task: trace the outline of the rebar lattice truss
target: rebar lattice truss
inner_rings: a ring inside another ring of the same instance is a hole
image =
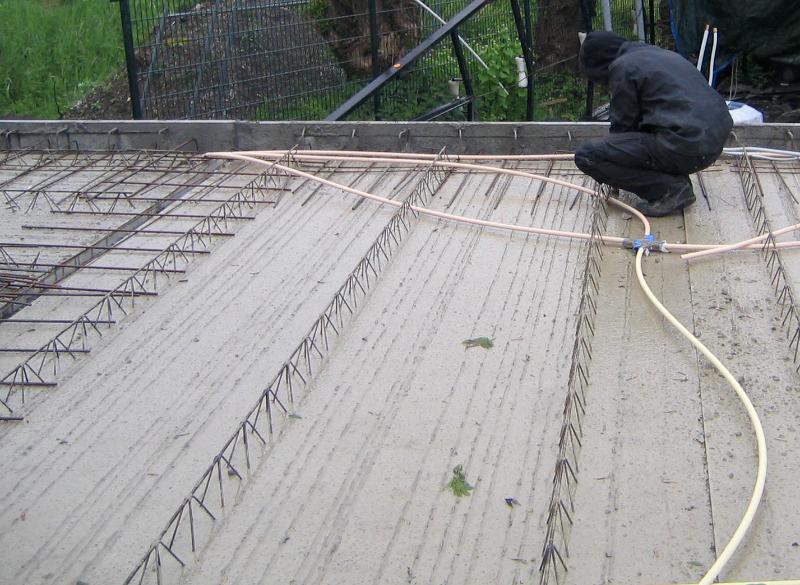
[[[226,489],[238,493],[259,458],[264,454],[278,426],[284,423],[293,413],[296,385],[306,385],[331,348],[332,337],[341,336],[345,323],[355,315],[357,309],[390,261],[418,214],[411,206],[425,206],[450,174],[450,169],[437,163],[445,158],[443,148],[438,157],[427,167],[412,193],[395,213],[336,293],[331,301],[272,379],[261,392],[260,397],[213,459],[189,494],[181,503],[155,542],[148,550],[125,581],[125,585],[148,583],[164,584],[166,578],[177,582],[182,570],[201,545],[199,536],[201,532],[208,537],[215,521],[224,511]],[[273,416],[275,408],[282,417]],[[164,563],[171,558],[170,567]]]
[[[781,324],[786,330],[789,345],[796,371],[800,372],[800,309],[795,301],[796,295],[791,282],[787,275],[782,258],[774,237],[772,228],[763,203],[764,193],[759,177],[746,148],[742,157],[736,165],[746,203],[753,220],[758,235],[768,234],[761,249],[770,277],[770,282],[776,296],[779,307]]]
[[[597,310],[596,298],[599,292],[599,282],[603,250],[602,235],[605,230],[608,216],[607,206],[608,188],[603,184],[592,201],[592,215],[578,315],[565,401],[552,489],[546,524],[546,530],[540,566],[540,585],[563,585],[567,570],[567,560],[569,556],[568,542],[575,508],[574,499],[578,481],[578,458],[582,442],[583,428],[583,419],[586,409],[586,394],[589,381],[588,371],[592,356],[592,348]]]
[[[169,150],[142,149],[136,150],[124,150],[88,151],[75,148],[63,149],[42,148],[37,146],[16,150],[2,151],[6,157],[0,162],[0,168],[7,170],[18,169],[28,174],[51,166],[51,172],[70,170],[87,169],[92,172],[113,171],[169,170],[185,164],[192,166],[202,160],[195,152],[180,150],[195,140],[191,140],[182,143]],[[25,159],[30,157],[37,157],[35,163]]]
[[[47,137],[35,144],[30,146],[14,148],[12,137],[16,136],[19,143],[19,133],[15,130],[10,130],[2,133],[4,146],[0,150],[0,169],[11,165],[15,165],[24,155],[38,152],[39,156],[39,161],[27,167],[34,166],[39,167],[47,163],[53,152],[52,143]]]
[[[119,311],[124,315],[135,305],[136,298],[144,294],[151,295],[158,292],[159,275],[169,278],[169,274],[179,273],[190,261],[190,253],[207,249],[215,236],[227,234],[228,219],[242,217],[244,209],[253,207],[255,202],[274,196],[275,187],[285,188],[288,174],[284,171],[270,167],[168,245],[162,251],[101,298],[98,302],[68,325],[35,352],[0,379],[0,386],[7,388],[5,396],[0,398],[0,404],[13,413],[10,399],[17,395],[24,404],[26,387],[54,386],[55,382],[46,378],[56,376],[60,368],[62,355],[67,354],[74,358],[71,349],[87,349],[89,333],[103,334],[95,324],[99,321],[112,322]],[[20,267],[36,268],[36,263],[24,264],[14,260],[5,250],[0,249],[0,259]],[[287,154],[276,162],[286,164],[291,160]]]
[[[191,154],[177,150],[163,151],[142,150],[138,151],[117,151],[102,153],[75,150],[53,151],[22,151],[17,157],[21,158],[25,155],[40,157],[34,162],[24,161],[20,163],[21,173],[0,183],[0,193],[6,206],[12,211],[22,210],[21,199],[30,197],[26,205],[26,211],[33,209],[40,199],[44,199],[52,210],[64,210],[58,199],[67,200],[52,187],[70,176],[82,173],[101,174],[90,179],[83,187],[74,190],[72,206],[79,202],[91,198],[83,194],[101,184],[118,185],[125,183],[126,179],[143,172],[190,172],[196,165],[196,161]],[[49,171],[50,175],[23,189],[10,189],[7,185],[15,180],[36,171]],[[0,164],[0,168],[13,168],[6,164]],[[104,189],[113,192],[113,186]],[[92,208],[90,200],[87,204]]]

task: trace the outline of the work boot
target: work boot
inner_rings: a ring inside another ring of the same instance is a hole
[[[635,208],[641,203],[645,201],[645,200],[634,193],[633,192],[621,189],[618,189],[616,193],[611,195],[623,203]]]
[[[651,217],[663,217],[679,212],[696,201],[692,188],[691,183],[688,182],[669,192],[661,198],[655,201],[643,201],[635,205],[636,209],[646,216]]]

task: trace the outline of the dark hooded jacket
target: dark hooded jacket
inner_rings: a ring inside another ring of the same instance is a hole
[[[630,42],[610,32],[588,33],[581,48],[581,63],[587,76],[592,80],[607,85],[610,93],[610,110],[611,132],[642,132],[655,134],[660,145],[670,151],[689,156],[720,154],[733,123],[724,100],[707,82],[701,73],[688,61],[676,53],[639,42]]]

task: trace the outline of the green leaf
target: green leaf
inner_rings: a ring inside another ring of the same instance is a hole
[[[461,342],[465,347],[467,349],[474,347],[480,347],[486,349],[491,349],[494,345],[492,339],[487,337],[477,337],[479,338],[468,339]]]
[[[469,492],[474,489],[466,480],[461,463],[453,469],[453,476],[447,487],[451,489],[456,497],[469,496]]]

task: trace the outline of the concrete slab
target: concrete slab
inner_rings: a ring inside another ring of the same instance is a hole
[[[198,528],[199,548],[183,574],[165,560],[163,582],[210,583],[318,583],[537,582],[588,247],[579,241],[509,234],[421,217],[307,388],[297,391],[296,410],[240,486],[231,493],[222,517]],[[304,180],[294,180],[278,206],[264,208],[164,289],[94,343],[91,353],[59,371],[57,388],[29,393],[24,423],[0,426],[0,496],[7,505],[0,513],[0,582],[122,582],[152,543],[231,433],[394,212]],[[736,526],[752,486],[755,450],[745,415],[730,390],[646,302],[634,278],[630,251],[607,249],[601,265],[594,340],[565,583],[664,583],[697,581]],[[650,255],[644,268],[655,294],[724,359],[749,392],[764,421],[771,460],[765,502],[742,551],[722,576],[729,580],[789,579],[800,575],[794,483],[798,465],[796,442],[800,382],[764,258],[750,251],[685,264],[677,255]],[[431,204],[437,209],[513,223],[586,231],[590,222],[588,202],[567,191],[522,178],[458,172],[450,175]],[[722,243],[755,234],[734,166],[721,162],[700,175],[711,206],[702,197],[683,217],[654,221],[659,240]],[[308,167],[323,177],[397,198],[409,194],[421,169],[330,163]],[[778,171],[758,163],[768,217],[776,228],[797,221],[798,169],[795,163]],[[318,142],[386,139],[396,126],[322,126],[300,136]],[[2,344],[38,343],[52,331],[0,324]],[[71,315],[84,305],[43,298],[24,310],[28,316]],[[408,132],[428,144],[457,139],[454,126],[420,125]],[[63,284],[104,287],[120,281],[111,274],[78,272]],[[641,227],[612,211],[607,232],[636,237]],[[461,499],[446,488],[459,464],[474,489]],[[31,186],[35,173],[0,165],[0,180]],[[8,237],[23,238],[23,214],[0,212]],[[789,283],[797,288],[797,259],[790,251],[781,252]],[[584,182],[571,163],[556,163],[552,175]],[[255,141],[264,129],[227,124],[239,136]],[[50,231],[38,236],[87,244],[91,238]],[[109,138],[99,127],[73,128],[75,136]],[[494,347],[465,349],[462,340],[486,336]],[[137,253],[108,255],[119,265],[144,261]],[[491,135],[504,145],[515,128],[500,124]],[[161,229],[182,229],[184,219],[160,218]],[[153,123],[127,139],[159,136]],[[506,163],[547,173],[548,163]],[[282,128],[282,139],[303,133],[300,125]],[[170,181],[154,178],[156,193],[168,193]],[[164,243],[159,236],[137,236],[140,245]],[[768,140],[783,140],[786,128],[771,128]],[[565,131],[560,125],[544,133],[545,143]],[[78,219],[49,218],[49,224],[77,225]],[[120,225],[86,217],[85,226]],[[22,140],[33,140],[33,128],[19,128]]]
[[[303,206],[309,188],[299,190],[275,209],[266,210],[201,262],[153,303],[141,308],[108,334],[88,359],[81,360],[59,380],[59,387],[27,401],[25,424],[4,427],[2,493],[7,504],[2,513],[2,545],[7,551],[0,581],[49,582],[65,578],[114,583],[137,560],[132,551],[143,551],[196,479],[194,471],[225,438],[246,407],[254,401],[263,384],[320,311],[390,214],[373,206],[351,210],[356,199],[322,192]],[[364,187],[375,178],[357,172],[342,179]],[[385,179],[387,192],[403,177],[392,174]]]
[[[414,230],[297,410],[303,419],[294,421],[255,474],[255,478],[187,581],[194,583],[269,583],[278,580],[301,583],[358,583],[530,581],[536,573],[554,461],[553,445],[559,429],[577,307],[585,244],[538,237],[521,237],[423,219]],[[449,179],[433,206],[475,217],[512,219],[520,223],[586,230],[587,203],[581,200],[572,213],[564,213],[571,198],[559,189],[546,189],[535,203],[536,190],[515,179],[500,200],[500,186],[489,177],[477,175],[462,185],[459,176]],[[457,498],[447,487],[458,464],[475,488],[468,497]],[[465,349],[462,340],[482,336],[494,338],[493,349]],[[506,497],[519,501],[509,508]]]

